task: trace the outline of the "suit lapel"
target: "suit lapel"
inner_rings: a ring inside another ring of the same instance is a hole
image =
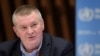
[[[41,46],[40,52],[40,56],[51,56],[51,47],[50,36],[49,36],[45,34],[43,36],[42,48]]]
[[[12,56],[22,56],[22,54],[20,48],[20,41],[18,41],[18,42],[15,46]]]
[[[22,56],[22,55],[21,51],[17,50],[15,51],[14,51],[12,56]]]

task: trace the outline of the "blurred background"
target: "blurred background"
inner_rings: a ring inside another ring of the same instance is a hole
[[[11,19],[12,19],[12,15],[14,11],[18,6],[26,4],[35,5],[38,9],[39,7],[39,9],[42,14],[43,18],[45,22],[45,32],[47,32],[51,34],[52,35],[58,36],[65,39],[66,40],[70,41],[74,43],[75,37],[74,35],[75,31],[74,32],[75,26],[75,14],[74,16],[75,12],[75,0],[0,0],[0,42],[1,42],[14,39],[16,38],[16,36],[13,31],[12,28],[13,25]]]

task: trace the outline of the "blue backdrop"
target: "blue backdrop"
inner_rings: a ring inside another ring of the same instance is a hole
[[[76,50],[75,53],[76,51],[76,56],[100,56],[100,0],[76,0]]]

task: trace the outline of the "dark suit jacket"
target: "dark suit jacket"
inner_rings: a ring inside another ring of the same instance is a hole
[[[58,37],[55,37],[50,35],[46,33],[43,35],[43,42],[42,46],[40,50],[40,56],[73,56],[73,45],[70,43]],[[22,54],[20,48],[20,40],[18,39],[10,41],[9,41],[2,43],[0,43],[0,56],[22,56]]]

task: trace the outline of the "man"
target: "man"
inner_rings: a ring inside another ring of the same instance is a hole
[[[41,14],[38,9],[30,5],[24,5],[22,6],[17,8],[14,13],[12,17],[13,25],[14,23],[13,29],[16,34],[18,37],[18,39],[10,41],[5,42],[0,44],[0,56],[72,56],[73,54],[73,49],[72,44],[60,38],[52,36],[46,33],[43,33],[44,27],[44,22],[42,18]]]

